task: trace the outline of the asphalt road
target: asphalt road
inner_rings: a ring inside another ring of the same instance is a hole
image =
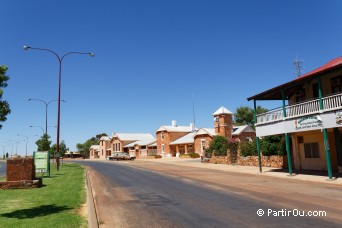
[[[6,176],[6,161],[0,161],[0,177]]]
[[[123,161],[103,162],[82,161],[80,162],[88,167],[91,177],[100,227],[242,227],[272,227],[276,226],[283,227],[342,227],[342,221],[342,188],[333,186],[318,186],[314,184],[295,181],[291,181],[269,177],[264,177],[197,168],[184,167],[140,161],[128,162]],[[325,211],[326,216],[308,216],[310,211],[317,215],[321,211]],[[258,211],[264,210],[263,216],[257,215]]]

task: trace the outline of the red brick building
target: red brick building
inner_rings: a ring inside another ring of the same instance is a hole
[[[166,156],[175,156],[178,154],[185,154],[195,152],[202,155],[206,148],[208,148],[210,143],[213,139],[213,137],[219,135],[233,140],[244,141],[252,141],[255,137],[255,132],[253,128],[247,125],[241,126],[233,126],[233,113],[224,107],[222,105],[216,112],[212,114],[214,117],[214,128],[203,128],[196,130],[191,126],[177,126],[174,121],[172,126],[161,126],[157,131],[157,142],[158,154]]]
[[[188,126],[177,126],[176,121],[172,121],[172,125],[170,126],[162,126],[156,131],[157,149],[157,154],[164,156],[176,156],[176,145],[172,144],[171,143],[177,140],[193,131],[193,129],[192,125]]]

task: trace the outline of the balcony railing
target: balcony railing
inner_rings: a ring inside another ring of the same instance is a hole
[[[323,108],[324,109],[320,110],[319,99],[312,100],[305,102],[285,107],[286,117],[283,117],[283,108],[279,108],[272,110],[268,112],[257,115],[257,121],[256,125],[258,125],[292,118],[309,115],[321,112],[330,111],[342,108],[342,93],[334,95],[322,98],[323,104]]]

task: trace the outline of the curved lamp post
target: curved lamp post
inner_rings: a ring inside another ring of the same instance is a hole
[[[31,98],[26,101],[39,101],[44,103],[45,105],[45,133],[48,134],[48,129],[47,131],[48,127],[48,106],[51,102],[55,101],[59,101],[57,100],[53,100],[46,102],[45,100],[39,99],[31,99]],[[65,100],[61,100],[61,101],[66,102]]]
[[[29,127],[32,127],[30,128],[35,127],[36,127],[41,129],[43,133],[42,135],[46,134],[45,133],[43,127],[39,126],[34,126],[30,125]]]
[[[36,48],[28,46],[23,46],[23,49],[26,50],[33,50],[46,51],[51,53],[55,55],[58,60],[59,66],[58,88],[58,104],[57,131],[56,149],[56,153],[60,152],[59,151],[59,147],[60,129],[60,103],[61,87],[62,69],[62,63],[64,59],[67,55],[74,54],[84,54],[93,57],[95,56],[95,54],[90,52],[70,52],[66,53],[61,57],[55,52],[49,49],[41,48]],[[57,170],[59,170],[59,166],[57,164]]]
[[[29,136],[21,134],[17,134],[17,136],[21,136],[26,138],[26,152],[25,157],[27,157],[27,152],[28,142],[28,138],[31,136],[39,136],[37,135],[29,135]]]

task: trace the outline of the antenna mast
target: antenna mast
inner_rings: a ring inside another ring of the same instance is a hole
[[[295,73],[297,77],[300,77],[302,75],[303,71],[303,67],[302,65],[303,61],[298,59],[297,56],[296,58],[293,62],[293,64],[295,68]]]
[[[192,94],[193,108],[193,125],[194,123],[193,129],[197,128],[194,126],[196,126],[195,121],[195,105],[194,98],[194,94]]]

